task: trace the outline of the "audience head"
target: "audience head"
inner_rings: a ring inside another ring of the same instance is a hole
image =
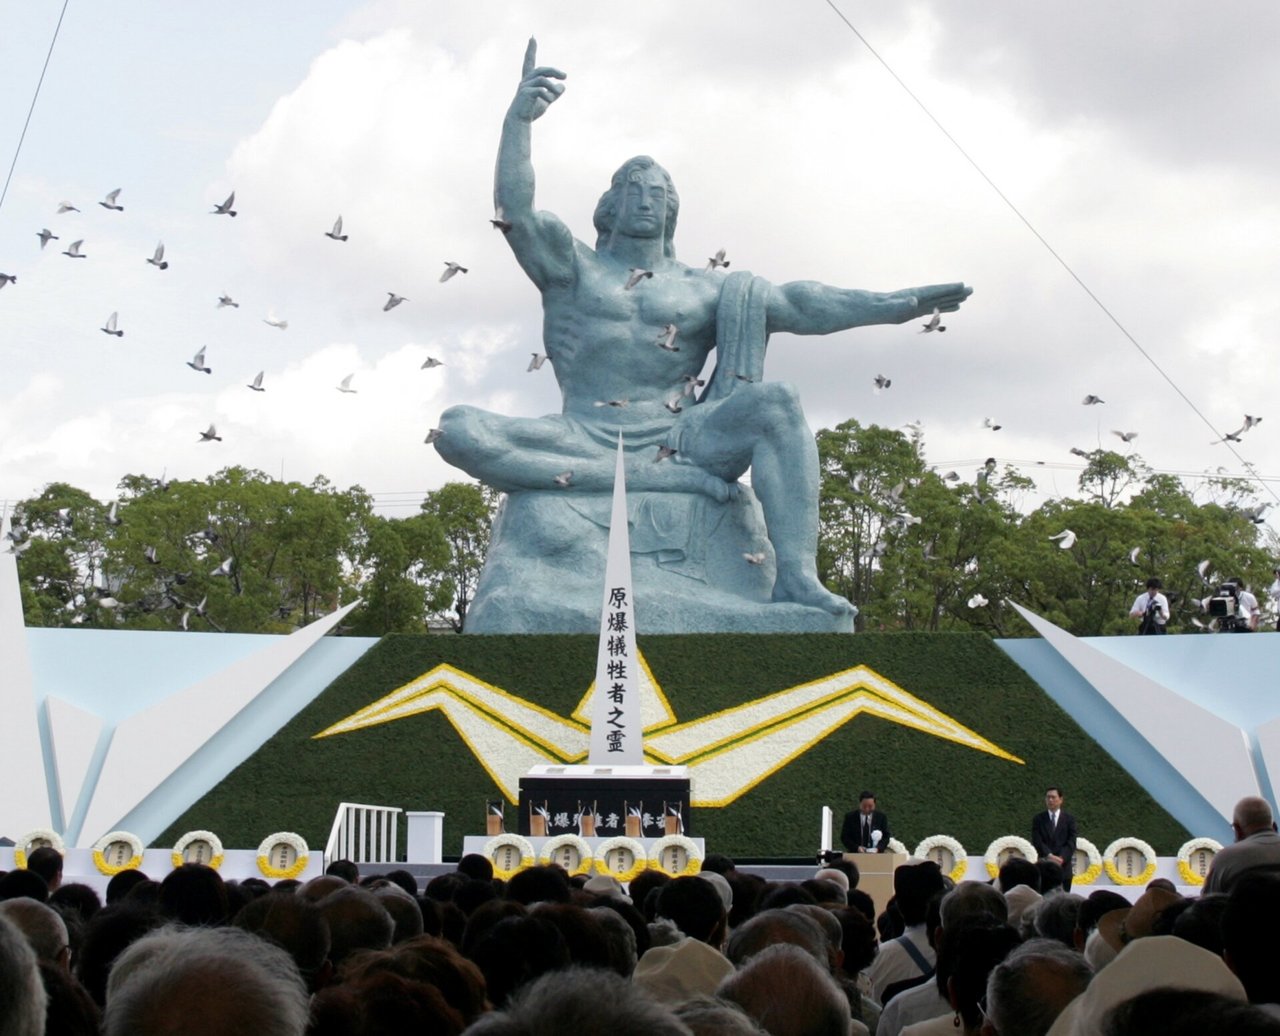
[[[727,912],[720,894],[710,881],[697,876],[677,877],[659,889],[655,912],[656,917],[669,919],[686,935],[715,946],[722,946],[726,933]]]
[[[173,920],[188,926],[218,925],[227,921],[229,908],[227,892],[221,876],[213,868],[200,864],[188,863],[175,868],[161,882],[159,903],[161,912]]]
[[[330,959],[336,969],[351,955],[358,950],[380,950],[390,947],[394,930],[394,920],[375,895],[356,886],[347,885],[321,899],[317,905],[328,926],[330,934]]]
[[[1019,937],[1012,927],[989,920],[969,919],[953,937],[949,932],[945,943],[953,948],[954,962],[948,983],[948,992],[951,1003],[962,1021],[965,1033],[977,1033],[983,1021],[981,1003],[985,1000],[988,977],[993,969],[1008,956],[1019,943]]]
[[[58,889],[50,894],[49,905],[54,907],[65,915],[73,913],[83,922],[89,921],[103,905],[95,889],[88,885],[80,883],[61,884]]]
[[[701,995],[690,998],[673,1010],[676,1017],[687,1026],[695,1036],[768,1036],[763,1029],[737,1005],[708,995]]]
[[[1101,1036],[1147,1036],[1157,1033],[1161,1036],[1201,1036],[1205,1034],[1228,1034],[1232,1036],[1274,1036],[1280,1032],[1280,1020],[1255,1007],[1219,993],[1173,988],[1163,988],[1142,993],[1121,1003],[1110,1011],[1102,1021]]]
[[[55,891],[61,883],[63,872],[63,855],[50,846],[41,846],[31,851],[27,858],[27,869],[43,878],[50,893]]]
[[[507,884],[506,895],[508,899],[527,905],[537,902],[551,902],[568,903],[571,897],[571,887],[565,870],[557,866],[543,865],[528,868],[515,874]]]
[[[896,868],[893,873],[895,899],[904,922],[909,927],[921,924],[925,921],[928,904],[931,897],[944,890],[943,876],[937,864],[932,859],[913,862],[909,861]]]
[[[349,884],[355,884],[359,882],[360,876],[358,865],[350,860],[340,859],[331,862],[325,869],[325,874],[339,877]]]
[[[308,1004],[305,986],[291,958],[282,950],[249,933],[233,927],[188,929],[166,928],[142,937],[120,955],[110,973],[102,1036],[166,1036],[177,1031],[192,1036],[218,1036],[231,1032],[264,1032],[279,1036],[303,1036],[307,1028]]]
[[[1042,891],[1040,881],[1040,873],[1035,864],[1021,857],[1010,857],[999,869],[997,879],[997,886],[1001,892],[1007,895],[1012,889],[1020,885],[1026,885],[1038,892]]]
[[[731,934],[725,952],[729,960],[739,968],[747,961],[772,945],[783,943],[799,946],[824,968],[828,966],[828,941],[821,927],[812,919],[789,909],[775,909],[761,912],[749,920]]]
[[[372,890],[374,895],[393,920],[392,944],[399,943],[423,934],[424,930],[424,921],[422,913],[415,898],[398,885],[385,883],[380,887]]]
[[[1081,954],[1051,940],[1036,938],[1017,948],[990,973],[986,988],[987,1031],[992,1036],[1045,1036],[1062,1010],[1087,987],[1092,977],[1092,972]]]
[[[264,896],[252,901],[239,911],[233,921],[235,926],[252,933],[284,949],[292,958],[309,990],[317,990],[328,977],[331,969],[329,960],[330,936],[328,924],[317,905],[298,896],[278,893]]]
[[[1036,933],[1041,937],[1059,942],[1065,947],[1074,949],[1074,938],[1079,914],[1085,902],[1083,897],[1068,893],[1062,893],[1044,899],[1039,905],[1035,913],[1034,924]]]
[[[99,1007],[105,1004],[108,975],[117,958],[131,944],[160,925],[163,921],[154,909],[138,904],[124,902],[108,906],[97,913],[87,928],[75,967],[76,975]]]
[[[651,905],[649,899],[650,893],[660,886],[668,883],[672,880],[671,876],[661,871],[653,869],[646,869],[636,876],[629,884],[629,893],[633,902],[641,911],[649,922],[654,919],[652,910],[656,907],[656,895]],[[737,897],[735,892],[735,903]]]
[[[848,1036],[850,1025],[849,1002],[826,968],[799,946],[783,944],[764,948],[722,982],[716,993],[720,998],[737,1004],[773,1036]]]
[[[469,955],[484,975],[490,1001],[497,1006],[504,1005],[513,993],[528,982],[550,972],[568,968],[570,961],[568,945],[559,928],[543,916],[529,915],[503,918],[479,935]]]
[[[723,875],[727,875],[736,870],[735,861],[728,856],[720,853],[707,853],[700,866],[703,872],[709,871]]]
[[[5,1010],[0,1013],[0,1036],[44,1036],[47,996],[42,982],[36,954],[21,930],[3,916],[0,916],[0,1004],[5,1004]]]
[[[136,868],[132,868],[117,872],[108,882],[105,893],[105,899],[107,906],[123,901],[132,889],[137,885],[150,880],[146,874]]]
[[[481,854],[471,853],[463,856],[458,863],[457,872],[462,875],[473,880],[491,881],[493,877],[493,866],[491,860]]]
[[[1255,833],[1275,829],[1272,811],[1268,802],[1263,798],[1251,796],[1240,799],[1233,809],[1232,827],[1238,841]]]
[[[1276,964],[1276,946],[1280,925],[1280,875],[1255,872],[1244,874],[1233,887],[1221,916],[1221,932],[1224,960],[1242,983],[1251,1002],[1258,1003],[1280,1003],[1280,969]]]
[[[842,971],[848,979],[856,979],[858,973],[869,967],[876,956],[878,945],[874,924],[861,912],[851,907],[837,907],[830,911],[841,927]]]
[[[1224,949],[1222,921],[1230,898],[1224,894],[1207,894],[1194,899],[1184,901],[1186,905],[1173,920],[1169,933],[1221,956]],[[1166,916],[1173,911],[1166,911]]]
[[[619,976],[606,972],[573,968],[561,972],[545,975],[521,989],[502,1010],[483,1016],[468,1031],[468,1036],[562,1036],[566,1033],[579,1033],[590,1036],[691,1036],[690,1030],[667,1009],[653,1001],[643,990]]]
[[[43,878],[28,869],[15,869],[0,877],[0,902],[20,898],[28,898],[44,904],[48,899],[49,889]]]
[[[44,903],[24,898],[0,902],[0,915],[21,930],[39,959],[67,969],[69,962],[69,940],[67,926],[58,912]]]

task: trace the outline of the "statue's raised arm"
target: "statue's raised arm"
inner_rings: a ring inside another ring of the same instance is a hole
[[[564,91],[565,73],[555,68],[536,66],[536,40],[530,39],[524,58],[520,83],[504,120],[495,173],[495,224],[501,227],[521,266],[540,289],[569,275],[572,269],[573,241],[568,228],[553,214],[534,212],[535,179],[531,156],[531,126]]]

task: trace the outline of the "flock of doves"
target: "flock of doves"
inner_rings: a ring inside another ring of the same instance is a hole
[[[235,218],[238,214],[234,190],[223,202],[214,205],[209,214]],[[120,213],[126,208],[119,200],[123,188],[116,188],[105,195],[98,205],[105,210]],[[165,244],[160,240],[146,262],[160,271],[168,270],[170,263],[165,257]],[[185,365],[199,373],[212,374],[212,369],[206,362],[207,347],[202,347]],[[100,330],[111,336],[122,338],[126,332],[120,327],[120,313],[116,311],[109,315]],[[71,242],[61,254],[73,260],[89,258],[83,237]],[[343,230],[343,217],[339,215],[330,230],[324,231],[324,236],[335,242],[347,242],[350,236]],[[468,268],[454,261],[445,261],[445,269],[438,280],[443,284],[459,273],[467,274]],[[51,241],[62,241],[61,237],[48,228],[42,228],[36,235],[43,251]],[[404,296],[387,291],[387,299],[381,309],[386,312],[410,300]],[[263,320],[268,325],[282,331],[288,330],[288,320],[279,318],[272,309]],[[199,434],[198,442],[223,441],[213,423]],[[265,371],[259,371],[246,387],[255,392],[265,392],[264,379]],[[352,387],[353,373],[345,376],[336,388],[340,393],[353,394],[359,391]],[[218,296],[217,308],[239,308],[240,304],[228,294]],[[59,203],[56,210],[57,215],[83,211],[71,202],[64,200]],[[18,281],[17,275],[0,272],[0,289]],[[442,366],[442,361],[429,356],[422,365],[423,370]]]

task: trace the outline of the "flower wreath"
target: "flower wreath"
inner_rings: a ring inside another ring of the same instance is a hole
[[[536,862],[537,854],[528,839],[516,834],[502,834],[490,839],[482,849],[481,854],[493,863],[495,879],[508,880],[517,873],[531,867]],[[496,851],[506,846],[514,847],[520,853],[520,862],[515,868],[507,869],[498,866],[495,860]]]
[[[1177,854],[1177,867],[1184,884],[1198,886],[1204,885],[1205,877],[1201,875],[1191,867],[1190,859],[1193,854],[1202,850],[1209,850],[1215,855],[1223,849],[1222,844],[1211,838],[1196,838],[1188,841],[1182,845]]]
[[[936,835],[925,839],[919,843],[912,855],[921,858],[929,858],[929,853],[935,849],[944,849],[950,853],[954,862],[953,867],[948,875],[952,881],[957,883],[962,880],[968,865],[967,852],[958,840],[946,835]]]
[[[257,856],[257,864],[260,871],[265,877],[277,880],[292,879],[297,878],[305,869],[308,863],[309,851],[307,844],[302,837],[292,832],[276,832],[264,839],[258,847]],[[270,862],[270,852],[281,843],[285,843],[294,849],[296,858],[291,866],[284,868],[275,867]]]
[[[204,842],[209,845],[211,856],[210,860],[205,864],[215,870],[219,869],[223,862],[224,852],[222,843],[218,837],[210,831],[200,830],[194,830],[186,833],[176,842],[172,850],[171,859],[172,864],[175,869],[185,864],[185,852],[190,845],[196,842]]]
[[[623,836],[606,839],[597,845],[594,858],[594,866],[597,873],[609,875],[621,883],[627,884],[647,868],[648,862],[645,849],[642,843],[635,839]],[[632,867],[622,871],[612,870],[608,861],[608,854],[617,849],[627,849],[632,855]]]
[[[1084,871],[1072,878],[1073,884],[1090,885],[1101,875],[1103,868],[1103,858],[1095,844],[1087,838],[1077,837],[1076,842],[1077,851],[1084,851],[1089,861],[1088,866]]]
[[[590,873],[592,869],[593,855],[590,845],[586,840],[577,835],[571,834],[566,834],[548,839],[543,845],[540,853],[538,862],[543,865],[554,863],[554,855],[558,850],[570,846],[577,850],[579,862],[575,868],[569,870],[569,874],[573,876]]]
[[[27,869],[27,857],[33,843],[38,842],[46,842],[61,855],[65,855],[65,843],[59,834],[51,829],[45,828],[36,828],[28,832],[18,839],[14,847],[14,865],[16,869]]]
[[[1115,884],[1128,886],[1145,885],[1154,876],[1157,865],[1157,856],[1151,845],[1140,839],[1127,837],[1114,840],[1103,852],[1103,863],[1106,873]],[[1121,875],[1116,865],[1116,857],[1121,850],[1134,849],[1144,857],[1144,867],[1139,874],[1132,876]]]
[[[107,876],[113,876],[125,870],[140,868],[144,852],[144,847],[140,839],[134,834],[123,831],[113,831],[100,838],[92,847],[93,862],[100,873]],[[121,864],[112,864],[107,862],[104,852],[112,843],[125,842],[131,850],[131,856]]]
[[[1009,835],[995,840],[988,847],[984,856],[984,862],[988,875],[993,879],[997,877],[1000,869],[1000,854],[1009,849],[1016,849],[1024,858],[1033,863],[1038,862],[1038,853],[1028,840],[1019,836]]]
[[[895,838],[889,838],[887,845],[887,852],[893,854],[907,855],[907,851],[906,846],[902,842]]]
[[[648,859],[649,868],[661,871],[675,877],[695,875],[700,872],[703,857],[695,842],[682,835],[668,835],[653,842],[649,848]],[[687,863],[683,869],[675,873],[666,870],[661,861],[662,851],[673,847],[678,847],[684,850],[687,855]]]

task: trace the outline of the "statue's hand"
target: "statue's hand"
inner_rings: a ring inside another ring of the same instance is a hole
[[[740,498],[742,491],[741,483],[735,482],[727,482],[714,475],[703,473],[700,488],[701,492],[722,504],[733,502]]]
[[[536,39],[530,38],[524,57],[521,81],[508,113],[521,121],[531,122],[539,118],[564,91],[565,73],[555,68],[536,66]]]
[[[899,320],[904,321],[932,314],[935,308],[942,312],[954,312],[972,294],[973,289],[960,282],[946,284],[930,285],[905,289],[893,293],[892,297],[898,300],[902,308]]]

